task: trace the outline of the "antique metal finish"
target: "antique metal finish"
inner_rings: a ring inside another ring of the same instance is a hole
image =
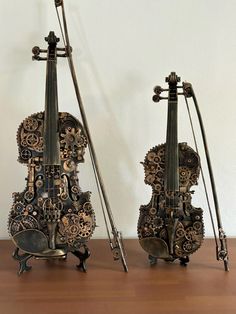
[[[204,235],[203,212],[201,208],[196,208],[192,206],[191,187],[197,184],[200,172],[203,177],[203,181],[205,186],[205,181],[199,158],[197,146],[195,151],[185,143],[178,143],[177,110],[177,101],[178,95],[184,95],[187,103],[187,98],[193,97],[201,129],[209,172],[211,183],[214,201],[219,234],[220,248],[218,250],[218,241],[216,238],[217,259],[224,261],[225,270],[228,270],[228,257],[226,237],[222,227],[218,203],[205,133],[199,108],[192,87],[190,83],[183,83],[183,86],[176,86],[180,79],[173,71],[166,80],[169,85],[169,89],[164,89],[159,86],[154,87],[154,92],[153,101],[158,102],[163,99],[168,99],[168,111],[166,144],[162,144],[154,147],[148,152],[143,163],[145,174],[145,183],[152,186],[152,195],[150,203],[140,207],[140,214],[138,224],[138,233],[140,245],[149,255],[150,264],[155,264],[158,258],[168,261],[173,261],[178,258],[183,266],[189,262],[189,255],[195,252],[201,245]],[[161,97],[160,94],[164,91],[168,91],[168,97]],[[212,217],[206,186],[205,187],[206,195],[208,202],[209,210]],[[184,93],[178,93],[178,88],[182,88]],[[212,220],[213,230],[215,231],[213,218]],[[196,139],[193,131],[195,145]],[[192,126],[192,121],[190,116],[190,121]]]
[[[46,39],[48,43],[48,51],[33,47],[34,59],[39,60],[46,60],[40,57],[40,53],[47,52],[47,67],[45,101],[45,111],[33,114],[25,119],[19,127],[17,134],[17,141],[19,149],[18,161],[28,166],[28,174],[26,187],[23,192],[13,194],[14,201],[9,217],[9,232],[17,248],[13,256],[20,262],[20,272],[31,269],[25,264],[30,257],[45,258],[65,258],[68,252],[71,252],[80,259],[80,268],[85,271],[85,261],[90,255],[86,244],[95,229],[95,215],[90,200],[90,192],[82,192],[79,183],[77,168],[78,164],[84,161],[84,156],[87,140],[82,124],[70,114],[65,112],[58,112],[57,89],[57,75],[56,68],[57,56],[64,56],[64,54],[58,54],[57,51],[65,51],[65,49],[57,49],[58,39],[52,31]],[[19,249],[23,251],[23,255],[19,255]]]
[[[191,201],[191,193],[190,188],[197,184],[197,180],[200,172],[200,160],[198,154],[190,147],[185,143],[178,143],[177,110],[177,104],[178,98],[177,83],[181,80],[173,71],[166,80],[169,84],[167,129],[166,144],[162,144],[151,149],[147,154],[143,163],[145,172],[145,183],[152,186],[152,198],[148,205],[144,205],[140,207],[140,214],[138,224],[138,234],[142,248],[149,254],[150,264],[155,263],[157,258],[161,258],[170,261],[178,259],[185,264],[189,261],[188,256],[197,250],[201,245],[204,233],[204,227],[202,217],[202,209],[192,206]],[[153,90],[158,95],[164,90],[158,86]],[[152,99],[159,102],[159,96]]]

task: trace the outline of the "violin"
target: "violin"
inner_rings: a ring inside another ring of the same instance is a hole
[[[198,154],[186,143],[178,143],[178,89],[177,85],[180,79],[174,71],[165,79],[168,84],[168,113],[167,124],[166,143],[153,147],[147,154],[143,163],[145,174],[145,183],[152,186],[152,196],[149,204],[140,207],[140,214],[138,222],[138,230],[139,242],[142,247],[149,255],[150,263],[155,263],[158,258],[168,261],[180,260],[181,264],[186,264],[189,260],[189,255],[198,250],[202,243],[204,235],[203,209],[195,207],[191,204],[192,194],[191,187],[197,183],[200,172],[200,159]],[[156,94],[153,99],[155,101],[162,99],[159,95],[162,90],[159,86],[154,89]]]
[[[145,183],[152,187],[152,196],[149,204],[140,206],[140,213],[138,223],[138,232],[139,242],[141,246],[148,254],[150,264],[156,264],[158,259],[162,259],[171,262],[178,259],[181,265],[186,265],[189,261],[189,255],[193,253],[199,249],[203,241],[204,233],[203,210],[192,205],[192,195],[194,192],[191,187],[198,184],[199,175],[201,174],[204,187],[214,235],[216,248],[216,259],[223,262],[225,271],[229,271],[228,258],[227,239],[222,224],[217,194],[205,131],[202,118],[199,107],[192,85],[185,81],[182,86],[178,86],[180,79],[174,71],[166,78],[169,87],[165,90],[159,86],[154,87],[154,92],[153,101],[158,102],[163,99],[168,99],[167,131],[166,134],[166,143],[153,147],[147,154],[143,163],[145,174]],[[218,233],[217,238],[215,223],[213,217],[205,176],[202,169],[198,152],[197,141],[194,131],[190,108],[189,109],[188,98],[192,98],[197,115],[203,142],[211,189],[217,223]],[[178,95],[183,95],[185,99],[193,135],[195,146],[195,150],[185,143],[178,143]],[[168,97],[161,97],[161,92],[168,92]],[[184,91],[179,93],[179,88]]]
[[[13,257],[20,263],[19,274],[31,268],[26,264],[28,259],[32,257],[41,258],[66,258],[68,252],[71,252],[80,259],[79,267],[85,271],[85,260],[89,257],[90,253],[86,245],[95,228],[95,214],[90,201],[90,192],[82,192],[80,187],[77,166],[84,161],[84,156],[87,140],[83,127],[79,120],[67,112],[58,112],[57,80],[57,57],[66,57],[66,49],[56,47],[59,40],[52,30],[45,39],[48,44],[47,50],[42,50],[37,46],[33,48],[33,60],[46,61],[46,77],[45,108],[44,112],[35,113],[26,118],[20,125],[17,134],[17,142],[19,150],[18,162],[28,166],[28,175],[26,179],[26,189],[22,192],[13,193],[13,203],[8,222],[9,232],[16,247]],[[41,57],[40,53],[46,53],[47,57]],[[19,254],[20,249],[24,254]]]

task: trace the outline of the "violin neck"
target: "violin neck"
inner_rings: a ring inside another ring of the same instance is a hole
[[[177,89],[177,82],[173,83],[169,82],[169,88],[168,107],[167,130],[166,142],[165,165],[165,190],[168,192],[179,192],[179,170],[178,172],[179,164],[179,160],[178,137],[178,117],[177,110],[178,112]]]
[[[46,80],[45,103],[44,131],[44,146],[43,161],[44,165],[48,165],[52,166],[56,165],[60,165],[60,152],[58,122],[58,104],[57,81],[57,67],[56,48],[56,44],[58,40],[55,35],[54,32],[50,32],[46,40],[48,41],[49,45],[48,50],[47,65]]]

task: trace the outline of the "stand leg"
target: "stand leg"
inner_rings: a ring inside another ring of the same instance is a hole
[[[20,268],[19,266],[18,276],[19,275],[20,275],[25,271],[29,271],[32,267],[27,265],[27,261],[33,256],[27,253],[25,253],[21,255],[19,255],[19,248],[16,248],[12,255],[14,259],[18,261],[19,263]]]
[[[187,262],[188,264],[189,262],[190,261],[188,256],[184,256],[186,257],[182,257],[178,260],[180,260],[180,265],[183,266],[187,266]]]
[[[79,251],[81,250],[73,251],[72,254],[79,258],[80,262],[79,265],[76,265],[81,271],[86,272],[86,262],[85,264],[86,259],[88,259],[91,253],[90,252],[87,246],[84,245],[83,248],[84,252]]]
[[[153,255],[148,255],[148,257],[150,265],[156,265],[157,263],[157,257],[151,256]]]

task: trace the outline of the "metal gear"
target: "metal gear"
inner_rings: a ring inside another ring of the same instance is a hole
[[[23,121],[23,125],[25,130],[31,132],[37,130],[38,126],[38,122],[35,118],[29,117],[27,118]]]
[[[76,130],[75,128],[67,127],[64,134],[60,134],[60,135],[63,139],[59,142],[62,144],[64,144],[66,149],[72,148],[70,149],[72,149],[75,147],[84,147],[87,145],[87,141],[85,137],[81,134],[81,130],[80,129]]]
[[[186,230],[185,235],[186,239],[190,241],[194,241],[197,240],[197,234],[196,229],[195,231],[193,227],[188,227]]]
[[[186,241],[184,242],[182,248],[183,246],[183,251],[187,253],[191,253],[193,250],[193,245],[191,241]]]
[[[24,210],[24,205],[20,200],[18,203],[17,201],[14,205],[13,203],[13,210],[14,210],[16,214],[22,214]]]
[[[35,133],[31,133],[27,135],[26,138],[26,142],[28,146],[33,147],[37,146],[37,145],[39,142],[39,138]]]
[[[38,229],[39,227],[38,222],[33,216],[29,215],[19,215],[14,218],[11,218],[11,221],[9,229],[10,234],[13,236],[17,233],[23,230],[28,229]]]

